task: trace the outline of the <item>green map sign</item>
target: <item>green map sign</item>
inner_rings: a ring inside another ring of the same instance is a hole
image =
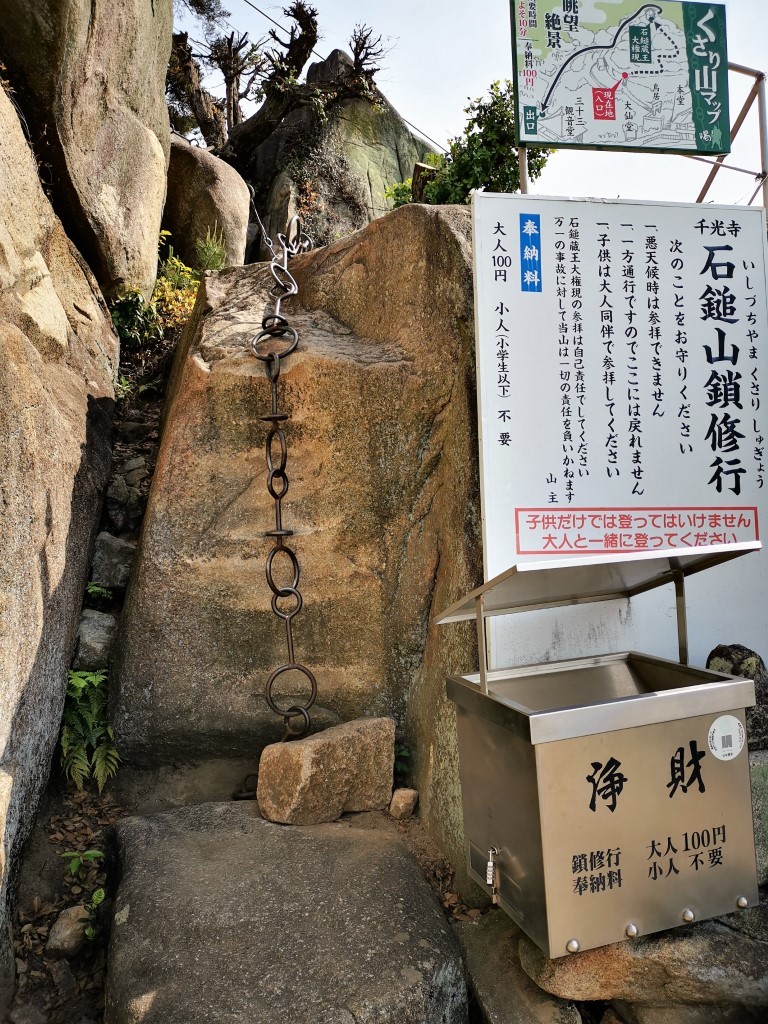
[[[661,1],[644,4],[623,0],[511,0],[519,143],[551,147],[570,146],[720,154],[730,152],[730,136],[725,9],[722,4]]]

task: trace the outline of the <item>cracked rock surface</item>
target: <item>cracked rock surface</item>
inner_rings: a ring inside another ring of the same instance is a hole
[[[394,836],[341,823],[292,828],[262,821],[254,804],[210,803],[141,818],[123,819],[116,828],[122,876],[116,901],[109,957],[105,1024],[209,1024],[246,1022],[308,1024],[465,1024],[467,1012],[465,983],[458,948],[436,899],[405,848]]]

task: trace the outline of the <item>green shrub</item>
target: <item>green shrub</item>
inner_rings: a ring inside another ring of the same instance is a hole
[[[163,330],[154,305],[145,301],[141,293],[136,291],[130,291],[111,303],[110,311],[113,323],[121,342],[121,346],[133,351],[138,351],[152,346],[152,344],[162,340]]]
[[[425,186],[425,201],[432,204],[461,204],[468,203],[472,189],[483,188],[489,191],[506,193],[519,191],[519,170],[515,138],[514,87],[508,79],[503,84],[497,81],[490,86],[489,96],[471,101],[465,112],[470,116],[462,136],[450,141],[448,155],[437,159],[437,176]],[[552,151],[530,147],[527,151],[529,177],[532,181],[538,179]]]
[[[62,770],[65,776],[73,781],[78,789],[82,789],[93,777],[100,793],[108,779],[116,773],[120,758],[115,747],[113,731],[106,718],[107,696],[107,672],[103,670],[93,672],[69,670],[60,741]]]
[[[412,202],[412,178],[409,178],[401,182],[396,182],[384,188],[384,196],[387,201],[392,203],[392,208],[395,209]]]

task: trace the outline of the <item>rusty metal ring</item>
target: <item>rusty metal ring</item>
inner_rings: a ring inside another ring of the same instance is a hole
[[[268,584],[273,594],[277,597],[287,597],[292,596],[298,586],[300,575],[300,569],[297,557],[291,548],[282,545],[272,549],[267,557],[266,568],[266,576]],[[293,581],[288,587],[280,587],[275,584],[273,577],[273,563],[276,556],[281,553],[285,553],[290,561],[293,573]]]
[[[282,666],[272,672],[265,686],[264,694],[267,705],[276,715],[286,718],[296,717],[309,709],[315,701],[317,694],[317,682],[313,673],[307,668],[297,663],[291,663]],[[272,698],[272,689],[279,676],[289,671],[296,671],[304,675],[311,685],[311,692],[308,700],[302,705],[294,705],[286,710],[279,707]]]
[[[284,715],[285,735],[282,742],[304,738],[308,733],[311,726],[311,721],[309,713],[307,709],[297,705],[292,705]],[[301,726],[297,729],[291,728],[291,719],[299,716],[303,719]]]
[[[262,321],[262,330],[272,333],[288,327],[288,322],[285,317],[277,313],[265,315]]]
[[[287,446],[285,433],[281,428],[274,427],[269,430],[266,441],[266,459],[268,468],[271,473],[275,472],[284,473],[287,465]],[[272,442],[275,437],[278,438],[280,446],[280,456],[278,464],[276,466],[272,457]]]
[[[262,330],[251,341],[251,349],[256,358],[263,362],[271,362],[275,353],[261,353],[257,350],[257,346],[261,344],[266,340],[273,340],[286,337],[290,337],[290,341],[287,348],[281,351],[276,353],[279,359],[285,358],[295,350],[298,344],[298,333],[295,328],[283,325],[279,328],[267,329]]]
[[[289,486],[289,482],[285,470],[281,470],[275,469],[269,473],[267,485],[268,490],[272,498],[276,501],[280,501],[284,497],[288,490]],[[279,492],[273,484],[276,480],[282,482],[283,486]]]
[[[303,598],[297,588],[293,587],[289,588],[280,588],[279,593],[274,593],[271,602],[272,612],[279,618],[285,621],[291,620],[300,612],[303,605]],[[288,611],[284,611],[279,608],[278,600],[293,597],[296,602],[296,606]]]

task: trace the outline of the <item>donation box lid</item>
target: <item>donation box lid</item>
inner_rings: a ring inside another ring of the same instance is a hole
[[[701,548],[642,552],[631,557],[554,560],[517,564],[476,589],[434,618],[435,624],[443,624],[476,618],[478,600],[482,599],[482,612],[486,616],[507,614],[522,611],[628,598],[673,582],[681,576],[686,577],[762,548],[759,541]]]

